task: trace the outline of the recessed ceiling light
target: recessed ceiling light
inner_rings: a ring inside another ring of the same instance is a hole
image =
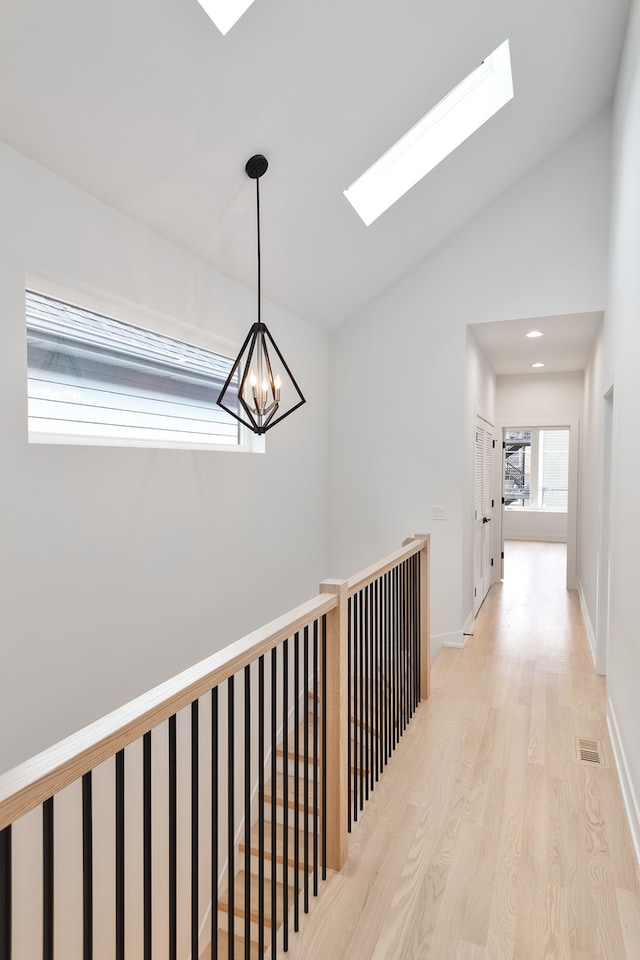
[[[367,226],[371,223],[489,119],[513,97],[509,41],[505,41],[447,95],[346,190],[344,194]]]
[[[534,362],[536,363],[532,363],[531,366],[533,368],[541,368],[545,366],[546,365],[542,362]]]
[[[253,0],[197,0],[223,36],[224,36],[240,18],[248,8],[252,4]]]
[[[538,338],[544,336],[544,332],[537,330],[531,330],[533,331],[529,331],[526,335],[527,338]]]

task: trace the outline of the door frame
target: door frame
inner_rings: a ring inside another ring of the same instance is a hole
[[[596,577],[596,648],[595,652],[596,672],[600,675],[606,675],[608,670],[611,598],[613,584],[612,569],[612,544],[613,532],[611,520],[615,482],[615,433],[616,429],[614,383],[603,393],[602,462],[600,513]]]
[[[488,551],[490,555],[492,565],[487,578],[483,567],[483,584],[488,580],[488,586],[482,597],[478,598],[475,592],[476,582],[475,555],[475,540],[477,520],[475,516],[475,489],[476,473],[475,475],[477,432],[481,428],[485,433],[489,433],[493,443],[493,452],[495,453],[497,426],[476,408],[474,404],[474,459],[473,488],[474,500],[472,512],[473,516],[471,541],[472,545],[472,612],[475,619],[491,587],[497,578],[496,574],[497,569],[493,559],[495,555],[495,524],[491,523],[491,528],[487,531],[483,528],[481,547],[482,556],[481,565],[484,560],[484,537],[488,539]],[[496,503],[495,492],[495,467],[496,457],[492,455],[489,482],[491,505],[491,519],[495,519],[495,507]],[[483,477],[486,464],[484,457],[485,450],[483,446]]]
[[[499,484],[500,521],[498,525],[500,540],[500,557],[504,558],[504,506],[502,502],[504,494],[504,477],[502,447],[506,428],[541,428],[566,427],[570,430],[569,452],[567,535],[566,587],[573,590],[577,589],[578,484],[579,466],[579,436],[580,420],[576,417],[562,417],[558,418],[542,417],[511,417],[501,417],[495,428],[500,437],[500,453]],[[504,565],[501,561],[501,576],[504,577]]]

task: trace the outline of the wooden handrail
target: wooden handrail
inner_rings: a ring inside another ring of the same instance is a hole
[[[389,555],[382,560],[364,569],[347,580],[348,596],[352,596],[385,574],[408,558],[421,551],[424,547],[426,536],[419,535],[405,542],[402,548]]]
[[[420,631],[422,656],[420,691],[422,699],[429,696],[429,655],[428,590],[429,535],[416,535],[395,552],[345,581],[325,581],[318,596],[226,647],[4,774],[0,775],[0,831],[147,733],[314,621],[327,614],[336,614],[341,604],[340,619],[344,621],[346,600],[405,560],[422,551],[425,558],[422,568],[420,589],[422,598]],[[336,633],[336,626],[330,624],[330,638]],[[340,841],[341,853],[343,857],[344,843]],[[344,680],[336,685],[342,688]]]
[[[0,830],[32,810],[91,770],[248,665],[315,620],[337,608],[338,600],[335,594],[322,594],[221,650],[11,770],[0,777]]]

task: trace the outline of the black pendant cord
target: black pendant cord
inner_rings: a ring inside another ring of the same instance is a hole
[[[261,324],[261,238],[260,215],[260,192],[259,188],[260,178],[256,176],[256,202],[257,224],[257,288],[258,310],[258,324]]]

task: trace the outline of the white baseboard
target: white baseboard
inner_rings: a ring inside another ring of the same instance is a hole
[[[503,538],[508,541],[512,540],[523,541],[547,542],[558,543],[567,543],[567,537],[563,536],[541,535],[533,533],[513,531]]]
[[[607,705],[607,722],[624,803],[630,830],[638,868],[640,869],[640,807],[629,772],[612,701],[608,698]]]
[[[582,582],[579,578],[577,586],[580,602],[580,606],[591,651],[594,664],[597,669],[596,644],[596,639],[583,588]]]
[[[466,645],[466,638],[464,635],[465,631],[461,630],[450,633],[438,635],[434,638],[440,647],[464,648]]]

